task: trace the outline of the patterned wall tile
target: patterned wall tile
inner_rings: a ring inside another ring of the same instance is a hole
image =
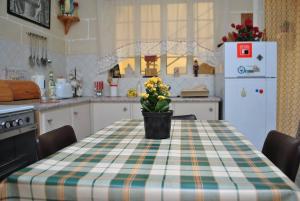
[[[107,79],[107,73],[101,74],[98,73],[97,60],[97,55],[79,55],[75,56],[67,56],[67,73],[73,72],[75,67],[76,67],[79,77],[81,77],[83,81],[84,96],[90,96],[94,95],[93,82],[97,80],[103,80],[105,84],[104,87],[104,95],[109,96],[110,94],[109,87],[106,81]],[[171,77],[170,76],[162,77],[165,82],[171,86],[171,93],[173,97],[179,95],[181,90],[193,87],[200,85],[206,85],[210,91],[210,95],[214,95],[214,76],[205,75],[201,75],[197,78],[190,75],[184,75],[186,76],[181,76],[177,78]],[[118,84],[119,96],[126,96],[128,89],[133,88],[137,88],[138,83],[140,79],[142,85],[147,80],[141,77],[139,78],[128,78],[114,79],[113,82]]]
[[[66,76],[66,68],[65,70],[66,64],[65,55],[56,53],[51,51],[48,52],[48,58],[53,62],[46,67],[34,65],[36,66],[30,67],[28,58],[30,54],[29,46],[25,45],[21,45],[18,43],[0,39],[0,75],[1,79],[5,79],[4,75],[5,69],[11,70],[18,71],[26,72],[26,79],[30,79],[32,75],[37,74],[42,74],[47,77],[49,70],[53,70],[56,77]]]

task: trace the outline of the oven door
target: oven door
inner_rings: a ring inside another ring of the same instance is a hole
[[[10,174],[37,161],[36,137],[37,130],[35,125],[31,125],[23,128],[10,131],[5,133],[1,133],[0,136],[0,180],[4,179]]]

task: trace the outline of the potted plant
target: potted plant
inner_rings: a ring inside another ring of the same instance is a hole
[[[148,139],[165,139],[170,137],[171,122],[171,118],[173,114],[173,110],[169,110],[169,105],[171,101],[170,97],[169,86],[165,85],[159,77],[153,77],[148,80],[145,84],[146,93],[142,93],[140,101],[142,106],[142,113],[144,118],[145,136]]]
[[[246,19],[245,22],[245,24],[231,24],[231,27],[236,30],[233,31],[228,33],[228,36],[223,36],[222,39],[222,43],[221,43],[217,46],[220,47],[226,42],[245,41],[261,41],[263,37],[263,32],[260,31],[258,27],[254,26],[253,25],[253,21],[250,19]]]

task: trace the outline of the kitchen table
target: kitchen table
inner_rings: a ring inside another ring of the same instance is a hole
[[[71,146],[66,148],[51,156],[17,172],[7,178],[1,185],[1,198],[12,200],[142,200],[156,201],[163,200],[177,201],[206,200],[212,201],[223,200],[233,201],[238,200],[279,200],[290,201],[299,199],[299,192],[297,187],[259,151],[238,131],[226,121],[172,121],[171,138],[162,140],[150,140],[144,138],[144,131],[143,122],[138,120],[121,120]]]

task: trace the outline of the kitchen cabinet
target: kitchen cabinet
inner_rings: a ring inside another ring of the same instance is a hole
[[[219,118],[219,114],[218,116],[219,111],[218,102],[199,102],[195,103],[175,103],[174,114],[175,115],[180,115],[195,114],[197,118],[197,120],[218,120]]]
[[[130,119],[131,117],[131,108],[130,103],[93,103],[91,108],[92,114],[92,127],[93,133],[94,133],[109,125],[110,125],[116,121],[123,119]]]
[[[89,136],[119,120],[124,119],[143,119],[141,111],[141,106],[139,102],[123,102],[119,101],[111,102],[105,101],[103,102],[92,102],[76,104],[72,104],[67,106],[63,106],[55,109],[47,109],[38,112],[39,116],[39,129],[41,134],[65,125],[70,125],[74,128],[78,141]],[[174,111],[174,115],[195,114],[199,120],[219,120],[219,101],[208,101],[184,102],[180,101],[173,101],[170,106],[170,109]]]
[[[74,130],[78,141],[83,139],[91,135],[91,130],[90,111],[90,104],[81,104],[83,105],[78,105],[74,106],[71,108],[72,124]]]
[[[89,103],[87,104],[82,104],[71,106],[62,107],[57,109],[48,110],[42,111],[39,112],[39,133],[42,134],[58,128],[67,125],[71,125],[73,128],[75,132],[78,141],[82,139],[91,135],[90,105]]]
[[[40,112],[39,116],[40,120],[39,122],[40,126],[40,134],[42,134],[52,130],[56,129],[65,125],[72,125],[71,112],[71,108],[69,107],[66,107],[62,108]]]
[[[131,118],[134,119],[143,119],[143,114],[142,116],[141,108],[142,108],[140,103],[132,103],[131,106]]]

